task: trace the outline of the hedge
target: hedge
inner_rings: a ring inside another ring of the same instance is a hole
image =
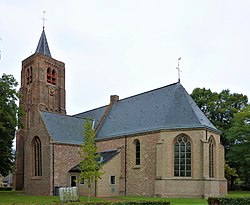
[[[249,205],[250,203],[250,197],[246,197],[230,198],[226,198],[220,197],[222,198],[218,197],[219,198],[214,197],[210,197],[209,199],[208,197],[208,204],[211,205]]]
[[[85,203],[83,204],[90,205],[170,205],[170,202],[166,201],[125,201],[123,202],[101,202],[89,203]]]
[[[12,191],[12,188],[10,187],[0,187],[0,191]]]

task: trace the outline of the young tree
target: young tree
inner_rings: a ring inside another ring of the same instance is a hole
[[[16,101],[18,98],[18,93],[16,90],[16,88],[18,84],[12,75],[9,75],[3,74],[1,78],[0,79],[0,174],[4,175],[4,176],[8,174],[11,169],[13,162],[12,145],[15,134],[16,128],[18,121],[17,122],[18,106],[16,105]]]
[[[91,187],[97,180],[101,178],[102,173],[101,170],[102,166],[100,160],[100,155],[96,153],[97,149],[95,142],[95,131],[92,127],[91,119],[87,119],[84,125],[85,130],[84,133],[84,143],[82,146],[80,154],[81,161],[80,164],[80,171],[81,169],[79,180],[83,180],[88,182],[87,183],[89,191],[88,199],[90,202]]]

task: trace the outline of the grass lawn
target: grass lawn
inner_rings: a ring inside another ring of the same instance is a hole
[[[15,205],[20,204],[55,204],[60,202],[59,197],[60,196],[36,196],[24,194],[23,192],[13,191],[0,191],[0,204],[12,205],[15,204]],[[91,197],[91,201],[105,201],[102,199]],[[87,197],[85,197],[81,196],[80,199],[81,202],[86,201],[87,201]]]
[[[135,201],[139,200],[146,201],[144,200],[157,201],[162,200],[171,202],[170,205],[207,205],[207,200],[205,199],[186,198],[164,198],[146,197],[131,197],[125,196],[127,197],[117,197],[117,198],[130,201]]]
[[[233,197],[231,198],[238,197],[250,197],[250,191],[229,191],[228,193],[228,197]]]
[[[12,191],[0,191],[0,204],[12,205],[15,204],[15,205],[20,204],[55,204],[59,203],[59,197],[57,196],[39,196],[27,195],[22,192]],[[182,198],[167,198],[135,197],[114,197],[114,200],[126,200],[130,201],[141,200],[161,200],[170,201],[172,205],[207,205],[207,200],[205,199]],[[250,197],[250,191],[232,191],[234,192],[229,192],[228,197]],[[107,198],[106,200],[102,198],[97,198],[93,197],[92,196],[91,201],[105,201],[109,199]],[[87,201],[87,197],[80,196],[80,201],[82,202]]]

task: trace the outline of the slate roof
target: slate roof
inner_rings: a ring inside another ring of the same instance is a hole
[[[96,160],[99,161],[101,160],[101,164],[104,164],[108,162],[109,161],[119,153],[117,150],[109,150],[107,151],[98,153],[100,154],[100,158]],[[80,172],[80,164],[77,164],[77,165],[70,169],[69,172]]]
[[[93,121],[94,120],[95,122],[94,127],[96,127],[99,122],[105,111],[108,106],[104,106],[99,108],[98,108],[84,112],[77,114],[73,115],[72,117],[82,118],[85,119],[89,118]]]
[[[82,144],[84,140],[83,138],[84,130],[84,124],[86,120],[84,119],[79,118],[75,118],[70,116],[60,114],[45,112],[41,112],[41,116],[48,132],[53,141],[56,142],[71,144]]]
[[[180,83],[175,83],[157,89],[146,92],[120,100],[113,104],[104,121],[103,121],[96,134],[96,139],[98,140],[129,135],[162,130],[193,128],[202,128],[214,131],[220,133],[206,117]],[[89,111],[70,116],[66,116],[57,114],[42,112],[41,114],[48,131],[53,140],[59,142],[75,144],[82,144],[83,140],[83,134],[84,130],[83,125],[86,118],[95,119],[95,126],[97,125],[108,106],[104,106]]]
[[[44,29],[43,30],[41,36],[39,40],[39,42],[36,50],[35,53],[41,53],[49,57],[52,57],[50,51],[47,40]]]
[[[97,139],[101,139],[113,137],[160,130],[187,128],[204,128],[219,132],[203,113],[196,104],[180,83],[177,83],[166,86],[140,94],[120,100],[114,104],[105,120],[102,124],[97,134]]]

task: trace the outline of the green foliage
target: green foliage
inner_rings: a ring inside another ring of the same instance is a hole
[[[234,115],[233,122],[231,127],[227,132],[228,139],[230,140],[231,144],[230,149],[228,153],[228,161],[229,163],[234,165],[240,177],[246,184],[250,185],[250,105],[248,106],[247,106],[239,112]]]
[[[122,202],[106,202],[90,203],[85,203],[88,205],[170,205],[170,202],[166,201],[126,201]]]
[[[225,175],[226,179],[231,180],[232,177],[236,177],[237,179],[238,175],[236,172],[236,169],[235,168],[231,168],[226,162],[224,167],[225,169]]]
[[[0,191],[12,191],[12,188],[10,187],[0,187]]]
[[[235,168],[230,167],[226,161],[224,168],[225,168],[225,177],[228,181],[228,185],[232,191],[234,188],[234,187],[236,179],[240,178],[239,177]]]
[[[87,119],[84,125],[85,130],[84,133],[84,143],[81,150],[80,156],[81,160],[80,165],[80,171],[81,169],[79,180],[83,180],[88,182],[87,183],[89,188],[90,189],[91,185],[94,181],[96,181],[101,178],[102,173],[101,170],[102,166],[100,160],[100,155],[96,153],[97,149],[97,147],[95,143],[95,131],[92,127],[92,123],[91,123],[90,119]],[[90,194],[90,190],[89,189],[89,191]]]
[[[233,115],[241,110],[246,106],[248,105],[248,100],[247,96],[242,94],[234,93],[231,94],[229,90],[222,90],[222,92],[218,93],[217,92],[213,92],[209,89],[202,88],[195,88],[192,93],[191,96],[194,100],[198,106],[204,113],[208,118],[218,129],[222,131],[221,139],[223,144],[227,149],[230,145],[226,135],[226,131],[231,127],[232,123]]]
[[[191,96],[200,108],[208,118],[218,129],[222,131],[221,138],[221,142],[225,147],[226,159],[230,167],[234,168],[241,179],[243,178],[246,183],[249,183],[250,175],[250,149],[246,149],[249,147],[249,128],[250,124],[249,111],[248,99],[246,95],[236,93],[232,93],[228,90],[223,90],[221,93],[213,92],[209,89],[205,89],[195,88],[192,93]],[[231,175],[233,170],[230,170],[229,167],[225,167],[226,169],[226,175],[227,179],[230,179],[231,187],[233,187],[235,180],[238,177]]]
[[[212,198],[208,198],[208,204],[211,205],[237,205],[235,204],[240,205],[249,205],[250,203],[250,197],[246,197],[232,198],[214,198],[210,197]]]
[[[1,78],[0,79],[0,166],[0,173],[4,176],[6,176],[11,169],[12,163],[13,163],[12,146],[13,140],[15,136],[16,127],[18,123],[17,119],[18,111],[18,106],[16,105],[16,101],[18,98],[18,93],[16,90],[16,86],[17,88],[18,84],[12,75],[9,75],[3,74]]]

